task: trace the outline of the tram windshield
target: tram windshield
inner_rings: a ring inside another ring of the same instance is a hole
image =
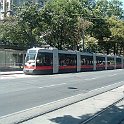
[[[25,61],[28,62],[35,62],[36,51],[35,50],[31,50],[27,53]]]
[[[26,62],[35,62],[35,58],[36,54],[27,54],[26,58]]]

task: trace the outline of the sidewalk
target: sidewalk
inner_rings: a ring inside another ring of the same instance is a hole
[[[117,101],[123,97],[124,97],[124,86],[122,86],[120,87],[102,94],[96,96],[79,102],[68,106],[57,110],[40,116],[27,121],[22,123],[23,124],[86,124],[85,122],[87,122],[86,120],[100,112],[105,108],[109,106]],[[117,103],[113,106],[111,107],[107,110],[97,117],[89,121],[88,122],[87,124],[118,124],[118,122],[121,121],[119,124],[124,124],[124,122],[122,121],[120,120],[124,119],[124,100],[120,101],[122,102]]]
[[[4,71],[6,72],[0,71],[0,75],[8,75],[19,74],[23,74],[23,71]]]

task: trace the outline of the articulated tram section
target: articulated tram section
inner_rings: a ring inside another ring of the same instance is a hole
[[[120,56],[112,55],[108,55],[97,53],[88,53],[76,51],[67,51],[59,50],[55,48],[30,48],[32,49],[28,49],[26,55],[25,59],[24,70],[23,70],[25,74],[45,74],[64,73],[80,72],[85,71],[96,71],[107,70],[118,69],[122,69],[124,66],[124,57]]]

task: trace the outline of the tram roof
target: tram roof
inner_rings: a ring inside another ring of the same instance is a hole
[[[82,55],[92,55],[94,53],[83,52],[71,50],[58,50],[58,53],[69,54],[76,54],[78,52]],[[56,49],[58,48],[50,47],[45,47],[47,48],[43,47],[44,48],[40,47],[34,47],[29,49],[28,48],[28,52],[30,50],[41,51],[39,50],[43,51],[41,50],[45,51],[44,50],[47,52],[49,52],[55,49]]]
[[[43,47],[44,48],[40,47],[34,47],[29,49],[30,50],[45,50],[43,49],[50,50],[56,49],[58,48],[48,47],[50,48],[45,47],[47,48]]]
[[[52,50],[51,51],[55,49],[56,49],[58,48],[52,47],[34,47],[27,50],[37,50],[35,51],[44,50],[50,50],[48,51]],[[61,53],[69,53],[76,54],[77,51],[69,50],[58,50],[60,54]],[[80,52],[80,54],[85,55],[92,55],[93,53],[84,52]],[[103,56],[104,58],[105,54],[97,53],[96,52],[96,56],[101,56],[102,57]],[[115,55],[113,55],[109,54],[109,55],[106,56],[108,57],[114,57]],[[117,58],[120,58],[124,56],[117,56],[116,54],[116,59]],[[79,51],[78,50],[78,52],[79,52]]]

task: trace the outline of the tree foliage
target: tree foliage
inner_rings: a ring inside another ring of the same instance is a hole
[[[122,7],[122,3],[118,0],[98,0],[97,2],[93,1],[94,2],[89,2],[89,0],[52,0],[45,3],[45,6],[42,7],[38,4],[31,3],[28,2],[21,6],[15,8],[15,15],[7,19],[0,23],[0,32],[1,30],[0,38],[3,43],[4,40],[6,44],[8,42],[11,44],[17,44],[20,46],[32,47],[33,46],[40,46],[43,44],[48,44],[59,49],[81,49],[82,46],[91,51],[96,51],[95,46],[99,52],[104,52],[108,54],[113,52],[115,54],[121,54],[124,49],[124,23],[123,19],[124,11]]]
[[[124,21],[119,20],[123,17],[124,10],[122,8],[122,2],[121,2],[117,0],[110,0],[112,1],[104,0],[100,0],[96,2],[96,4],[92,10],[93,10],[92,13],[93,13],[92,16],[93,28],[91,28],[90,32],[91,36],[92,36],[98,39],[99,50],[100,48],[102,52],[106,52],[108,54],[114,52],[114,54],[119,52],[117,51],[119,50],[115,50],[116,45],[120,38],[118,37],[119,38],[113,36],[113,29],[115,30],[116,34],[120,35],[121,32],[118,32],[116,29],[115,25],[116,25],[121,24],[122,28],[124,26],[120,23]],[[123,37],[121,37],[121,42],[122,44],[120,46],[121,48],[124,41]],[[116,18],[117,22],[116,24],[114,25],[115,24],[110,23],[112,22],[116,19],[113,18]],[[114,38],[114,43],[113,41]]]
[[[81,39],[81,30],[85,30],[83,29],[89,27],[85,25],[83,28],[80,24],[80,28],[79,25],[80,22],[79,17],[83,15],[87,15],[89,13],[83,9],[79,1],[75,0],[54,0],[51,2],[48,3],[50,4],[47,4],[42,12],[42,14],[47,21],[46,22],[48,26],[49,24],[50,29],[50,33],[51,32],[49,36],[47,36],[48,42],[51,45],[59,48],[60,49],[67,49],[65,48],[75,49],[79,43]],[[84,21],[83,23],[85,23]]]
[[[24,46],[28,46],[31,47],[36,44],[37,40],[38,40],[37,38],[39,35],[39,31],[41,27],[40,22],[40,18],[38,10],[39,9],[38,5],[34,5],[33,3],[28,3],[24,4],[24,5],[17,8],[16,9],[16,15],[9,18],[7,18],[2,22],[0,26],[1,28],[1,39],[6,40],[4,41],[9,41],[10,44],[12,42],[18,44],[20,48],[20,45]]]

